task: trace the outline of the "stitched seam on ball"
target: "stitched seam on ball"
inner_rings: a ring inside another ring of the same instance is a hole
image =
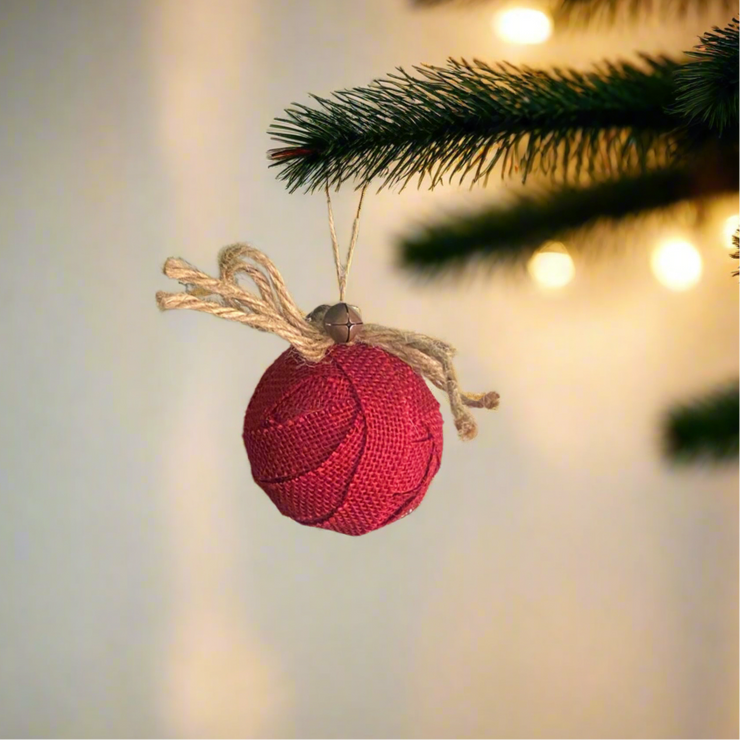
[[[343,402],[336,402],[323,408],[313,410],[292,418],[285,422],[273,422],[266,418],[258,427],[246,431],[252,434],[264,434],[274,431],[284,429],[285,427],[294,426],[308,419],[312,416],[319,413],[330,414],[335,410],[344,406]]]
[[[258,431],[265,428],[276,428],[276,423],[270,423],[270,418],[273,414],[279,405],[285,402],[286,398],[278,398],[272,405],[262,411],[259,424],[255,427],[251,427],[249,431]],[[315,381],[314,377],[309,375],[298,382],[291,391],[290,395],[292,395],[306,384]],[[324,363],[328,365],[335,365],[328,354],[326,359],[317,363],[309,363],[299,356],[300,365],[308,365],[312,366]],[[291,348],[278,357],[273,365],[279,361],[283,356],[296,352]],[[250,410],[248,405],[245,415],[245,422]],[[317,412],[326,410],[324,409],[318,409]],[[315,412],[306,412],[309,414]]]
[[[279,397],[272,405],[264,410],[263,411],[260,418],[259,424],[249,431],[255,431],[262,428],[269,423],[269,419],[276,409],[285,399]],[[310,375],[297,383],[295,387],[296,390],[314,379]],[[277,358],[277,359],[273,365],[279,361],[289,350],[288,350]],[[246,414],[248,416],[250,411],[249,403]],[[259,383],[255,393],[255,395],[259,387]],[[272,369],[272,365],[268,370]]]
[[[427,480],[434,455],[430,454],[427,461],[426,467],[424,473],[421,478],[421,482],[412,488],[406,491],[400,492],[394,492],[392,496],[406,496],[411,494],[419,489],[424,483]],[[435,445],[432,445],[433,450]]]
[[[433,441],[433,437],[427,426],[425,425],[428,433],[427,436],[419,439],[410,439],[408,443],[414,444],[418,444],[429,441]]]
[[[408,428],[412,428],[413,422],[413,416],[410,410],[409,405],[408,398],[402,395],[403,405],[403,409],[406,416],[406,424]],[[400,369],[395,372],[396,382],[400,384],[406,378],[403,378],[403,374]],[[426,478],[426,471],[422,481],[423,482]],[[408,443],[407,445],[406,453],[408,456]],[[428,427],[424,426],[429,434]],[[424,382],[423,377],[420,381]],[[427,462],[427,471],[428,469],[428,460]]]
[[[408,497],[408,499],[380,524],[376,527],[379,529],[389,524],[398,518],[401,513],[413,502],[418,494],[419,493]],[[421,488],[423,484],[420,484],[417,489]]]
[[[346,434],[320,463],[316,468],[312,468],[290,476],[279,476],[275,478],[254,478],[255,482],[260,483],[279,484],[277,483],[293,482],[308,474],[313,472],[318,473],[330,463],[332,457],[336,455],[339,449],[347,439],[355,425],[360,412],[358,411],[352,419],[349,425],[349,430]],[[363,433],[366,434],[366,425]]]
[[[438,451],[436,445],[433,446],[434,455],[437,461],[437,467],[434,474],[435,476],[441,467],[441,455]]]
[[[427,463],[427,468],[421,482],[410,494],[401,506],[397,508],[393,514],[377,527],[379,529],[401,518],[403,510],[419,499],[419,503],[409,513],[417,508],[420,504],[419,494],[422,490],[426,493],[434,477],[439,469],[439,457],[436,449],[436,445],[432,445],[432,452]],[[430,474],[432,460],[437,460],[437,465],[433,473]]]

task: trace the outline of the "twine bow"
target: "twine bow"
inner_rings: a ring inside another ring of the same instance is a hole
[[[308,316],[296,306],[279,271],[265,254],[247,244],[235,244],[223,249],[219,256],[220,278],[211,277],[179,258],[170,258],[164,263],[164,274],[185,286],[185,292],[171,293],[160,291],[155,295],[160,310],[189,309],[204,312],[229,320],[242,323],[264,332],[274,333],[289,342],[306,361],[314,363],[322,360],[335,343],[324,331],[323,315],[329,306],[321,306]],[[497,408],[499,400],[498,392],[466,393],[460,390],[452,360],[456,350],[447,343],[422,334],[390,328],[374,324],[365,324],[356,341],[383,349],[407,363],[411,368],[447,394],[460,439],[469,440],[477,435],[477,426],[469,408]],[[256,286],[260,297],[244,288],[237,282],[240,274],[250,278]]]

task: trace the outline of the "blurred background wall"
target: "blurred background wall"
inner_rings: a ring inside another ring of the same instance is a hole
[[[179,255],[210,272],[221,245],[247,239],[272,256],[306,311],[336,293],[322,196],[289,195],[267,169],[265,129],[286,106],[420,62],[441,63],[448,55],[582,66],[603,56],[688,49],[708,23],[689,20],[673,31],[656,19],[623,31],[558,38],[536,49],[504,46],[491,33],[489,8],[415,12],[402,0],[151,0],[0,0],[0,258],[2,375],[0,385],[0,734],[7,736],[592,737],[731,737],[738,732],[738,481],[735,469],[670,469],[659,456],[658,421],[666,406],[738,372],[738,299],[714,233],[737,204],[721,204],[691,236],[705,260],[702,280],[689,292],[669,292],[651,276],[647,248],[665,230],[662,224],[600,237],[628,243],[614,259],[582,268],[568,289],[547,295],[526,279],[492,278],[423,286],[396,269],[393,238],[411,224],[480,195],[452,189],[369,196],[349,293],[370,320],[438,335],[457,344],[464,387],[502,393],[500,412],[478,415],[481,435],[470,445],[457,441],[447,411],[445,462],[421,509],[394,526],[357,540],[300,526],[280,516],[252,480],[240,437],[243,410],[262,372],[283,348],[281,340],[200,314],[158,314],[153,293],[168,286],[159,269],[166,256]],[[338,227],[346,240],[355,196],[348,188],[337,197]]]

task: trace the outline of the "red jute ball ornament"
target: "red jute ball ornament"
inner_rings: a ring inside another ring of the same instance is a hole
[[[498,393],[468,393],[460,389],[453,364],[454,348],[441,340],[418,333],[363,322],[356,307],[343,302],[348,267],[358,230],[356,217],[347,262],[341,265],[331,218],[333,242],[341,302],[333,306],[321,305],[307,315],[295,304],[278,269],[265,254],[247,244],[233,244],[219,254],[220,277],[212,277],[177,257],[165,261],[164,273],[185,287],[180,293],[157,292],[157,303],[161,310],[186,309],[200,311],[278,335],[292,345],[264,373],[248,405],[243,425],[243,438],[254,479],[284,515],[302,524],[352,535],[365,534],[405,517],[419,505],[440,465],[443,447],[442,420],[438,403],[427,387],[425,379],[446,393],[458,435],[463,441],[474,438],[478,428],[469,409],[498,407]],[[254,293],[239,284],[239,276],[250,278],[257,288]]]
[[[358,536],[392,523],[413,511],[419,505],[440,465],[443,447],[442,420],[439,405],[422,378],[409,365],[385,350],[364,344],[345,344],[332,347],[321,362],[308,364],[293,347],[282,354],[263,375],[248,405],[244,422],[243,438],[255,482],[265,491],[281,513],[302,524]]]

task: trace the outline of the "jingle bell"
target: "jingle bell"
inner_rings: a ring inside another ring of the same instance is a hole
[[[323,322],[327,334],[338,344],[344,344],[352,342],[360,333],[363,326],[363,322],[358,307],[342,302],[330,307],[325,313]]]

